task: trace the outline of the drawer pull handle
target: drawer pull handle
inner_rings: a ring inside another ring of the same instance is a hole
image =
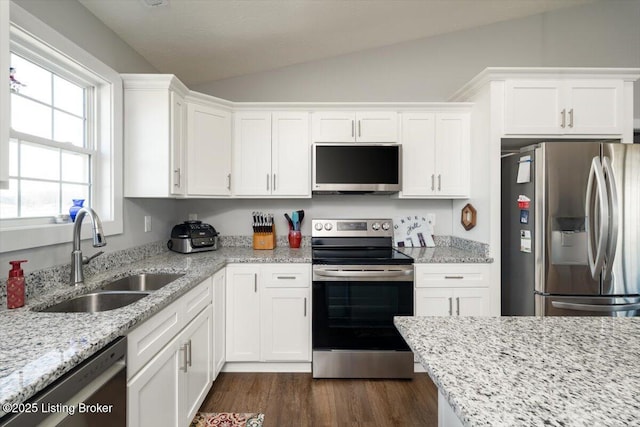
[[[296,276],[277,276],[275,277],[279,280],[295,280],[296,278]]]
[[[307,317],[307,299],[305,296],[304,301],[304,317]]]
[[[445,276],[445,279],[464,279],[464,276]]]
[[[448,298],[449,302],[449,316],[453,315],[452,314],[452,297],[450,297]]]
[[[254,274],[254,292],[257,293],[257,274]]]
[[[180,347],[182,348],[180,350],[184,352],[183,354],[183,358],[184,366],[180,369],[182,370],[186,373],[188,370],[188,361],[187,348],[187,344],[184,345]]]
[[[460,298],[458,297],[456,297],[456,315],[459,316],[460,314]]]
[[[192,343],[191,338],[188,342],[188,354],[187,358],[188,366],[191,367],[192,365]]]

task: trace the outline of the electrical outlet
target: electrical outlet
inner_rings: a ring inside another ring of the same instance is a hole
[[[188,215],[188,220],[197,220],[198,218],[198,217],[197,213],[191,213],[189,214]]]
[[[430,213],[429,212],[426,216],[427,223],[429,223],[433,229],[435,229],[436,223],[436,214]]]
[[[150,232],[152,228],[151,223],[151,216],[145,216],[144,219],[144,231],[146,232]]]

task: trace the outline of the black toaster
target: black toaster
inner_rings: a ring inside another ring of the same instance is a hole
[[[181,253],[189,253],[218,250],[218,233],[212,225],[195,220],[190,220],[174,226],[171,232],[171,238],[168,242],[167,245],[170,250]]]

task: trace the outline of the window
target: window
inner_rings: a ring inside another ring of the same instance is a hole
[[[9,157],[9,189],[0,191],[0,219],[34,217],[50,218],[68,211],[73,199],[81,199],[91,206],[92,161],[97,155],[91,124],[95,122],[90,105],[94,86],[71,76],[69,80],[12,51],[10,58],[12,74],[11,113],[11,135]]]
[[[0,190],[0,253],[67,242],[72,238],[71,223],[55,224],[55,216],[68,213],[74,199],[84,199],[84,206],[91,206],[100,215],[106,235],[122,233],[122,84],[119,74],[20,8],[12,4],[10,35],[10,97],[9,188]],[[84,227],[83,234],[90,227]]]

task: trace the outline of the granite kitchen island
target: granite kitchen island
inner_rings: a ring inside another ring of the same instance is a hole
[[[622,426],[640,425],[640,318],[560,317],[396,317],[394,323],[439,389],[439,425],[492,426]]]

